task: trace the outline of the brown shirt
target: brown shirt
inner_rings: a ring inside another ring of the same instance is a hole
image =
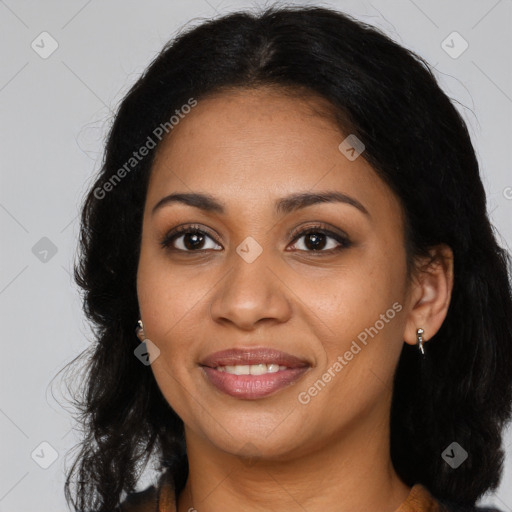
[[[417,484],[412,487],[406,500],[397,508],[395,512],[443,512],[444,508],[439,503],[422,484]]]
[[[141,494],[140,498],[135,501],[125,503],[122,508],[123,512],[176,512],[176,498],[173,487],[169,478],[164,478],[160,481],[159,490],[153,487]],[[417,484],[412,487],[407,498],[394,512],[444,512],[445,510],[423,485]]]

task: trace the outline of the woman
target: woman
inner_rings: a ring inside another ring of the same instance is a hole
[[[67,498],[79,511],[146,510],[175,511],[266,510],[351,511],[472,510],[479,497],[498,486],[503,460],[501,433],[512,412],[512,306],[508,254],[498,245],[486,212],[486,200],[473,147],[463,120],[437,84],[426,63],[373,28],[326,8],[271,8],[259,14],[234,13],[189,29],[164,48],[123,100],[107,141],[104,165],[83,206],[80,257],[74,274],[84,294],[84,310],[96,327],[96,341],[90,352],[81,411],[86,433],[66,485]],[[134,493],[142,471],[148,462],[159,464],[160,481],[143,492]]]

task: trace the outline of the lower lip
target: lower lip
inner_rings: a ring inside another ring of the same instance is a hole
[[[252,400],[261,398],[272,394],[295,383],[310,367],[291,368],[273,373],[269,373],[261,375],[237,375],[219,371],[210,367],[202,367],[210,382],[219,390],[235,398]]]

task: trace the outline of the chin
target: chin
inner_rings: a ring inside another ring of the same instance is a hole
[[[293,422],[286,423],[285,415],[281,415],[284,417],[274,418],[271,424],[260,417],[258,422],[247,418],[233,425],[233,421],[220,419],[220,423],[213,430],[211,422],[206,429],[201,431],[201,436],[218,449],[233,455],[252,458],[262,458],[266,460],[280,460],[291,458],[307,446],[305,432],[300,428],[300,424]],[[300,430],[301,437],[296,436]]]

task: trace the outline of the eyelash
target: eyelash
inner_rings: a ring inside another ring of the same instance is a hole
[[[334,239],[340,244],[338,247],[326,250],[321,249],[316,251],[312,250],[299,250],[299,252],[306,252],[314,254],[331,254],[350,247],[352,244],[348,237],[332,231],[320,224],[319,225],[311,226],[299,231],[292,231],[289,235],[294,237],[292,241],[294,244],[301,238],[309,234],[322,234]],[[199,253],[210,249],[187,250],[172,248],[172,243],[183,234],[196,234],[205,235],[212,239],[216,244],[220,245],[215,238],[206,231],[202,229],[197,225],[186,225],[177,227],[170,232],[166,234],[160,243],[163,248],[169,250],[186,253]]]

